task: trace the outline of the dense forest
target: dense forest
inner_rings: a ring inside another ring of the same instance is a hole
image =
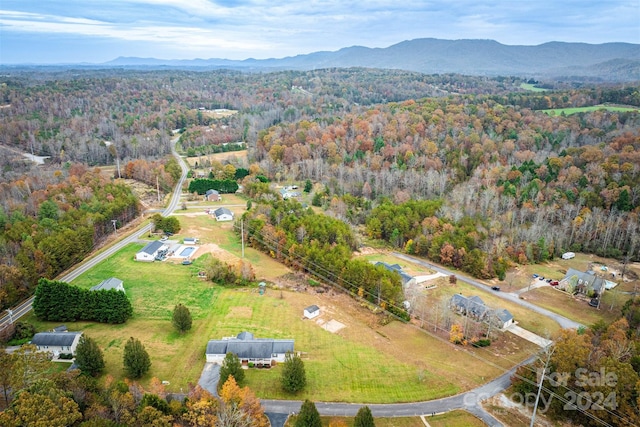
[[[123,224],[138,215],[136,199],[120,181],[105,178],[86,167],[117,164],[114,178],[132,178],[168,191],[181,173],[176,161],[167,159],[174,139],[185,154],[199,154],[248,147],[248,160],[237,156],[216,168],[224,172],[209,178],[226,179],[227,169],[251,171],[249,177],[236,177],[249,197],[268,192],[261,181],[318,182],[312,199],[331,216],[399,249],[463,269],[478,277],[501,277],[510,263],[542,262],[568,250],[585,251],[632,261],[640,258],[640,116],[637,111],[598,111],[568,115],[547,115],[538,109],[588,106],[608,103],[640,106],[639,85],[589,87],[567,83],[539,82],[539,86],[557,89],[533,93],[519,88],[525,80],[515,77],[471,77],[455,75],[428,75],[394,70],[328,69],[250,74],[231,71],[137,71],[115,70],[71,71],[13,70],[0,79],[0,193],[0,232],[1,244],[0,304],[3,308],[31,293],[39,277],[53,278],[79,260],[111,231],[113,218]],[[20,157],[19,152],[51,157],[44,165],[35,166]],[[235,112],[217,119],[205,113],[218,108]],[[421,200],[430,200],[428,208],[420,205]]]

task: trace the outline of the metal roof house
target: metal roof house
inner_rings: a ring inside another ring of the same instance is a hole
[[[50,352],[56,357],[64,353],[69,353],[75,355],[75,351],[79,341],[82,332],[41,332],[35,334],[31,341],[32,344],[36,345],[38,351]]]
[[[123,281],[114,277],[104,280],[98,284],[90,288],[90,291],[108,290],[115,289],[115,290],[125,292],[123,285]]]
[[[152,241],[142,248],[135,256],[136,261],[154,262],[154,261],[159,250],[164,246],[162,241]]]
[[[222,207],[217,209],[216,208],[213,212],[213,216],[214,215],[217,221],[231,221],[235,218],[233,212],[226,208]]]
[[[254,338],[253,334],[246,332],[242,332],[235,337],[225,338],[218,340],[210,340],[207,345],[206,350],[206,362],[222,364],[227,353],[232,353],[238,356],[242,364],[246,365],[250,363],[265,365],[272,365],[279,362],[284,362],[286,353],[294,351],[294,339]]]

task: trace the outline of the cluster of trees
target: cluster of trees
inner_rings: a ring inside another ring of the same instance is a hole
[[[200,195],[205,194],[207,190],[213,189],[221,193],[228,193],[232,194],[236,192],[239,187],[235,179],[226,179],[222,180],[210,179],[195,179],[190,182],[188,189],[189,193],[196,193]]]
[[[204,270],[209,280],[210,280],[223,286],[246,286],[255,280],[255,272],[250,262],[242,259],[235,265],[228,264],[216,258],[210,258],[204,266]]]
[[[552,350],[541,359],[549,359],[540,402],[545,402],[546,414],[558,419],[564,419],[587,426],[602,425],[603,422],[612,425],[636,425],[640,423],[640,403],[638,399],[640,392],[640,298],[626,302],[621,319],[609,324],[601,321],[586,330],[561,330],[555,338]],[[539,360],[533,364],[520,367],[512,379],[514,390],[520,394],[536,393],[539,379],[538,374],[543,372],[544,360]]]
[[[152,378],[148,390],[143,389],[139,384],[130,380],[116,381],[108,375],[105,382],[76,370],[65,372],[52,372],[48,356],[44,353],[35,351],[35,347],[27,345],[11,355],[0,347],[0,387],[3,391],[4,400],[0,399],[0,425],[9,427],[44,425],[54,427],[77,426],[152,426],[161,427],[219,425],[249,425],[257,427],[268,427],[268,421],[255,394],[248,387],[240,388],[232,376],[220,387],[220,400],[198,386],[191,386],[186,396],[177,396],[167,393],[159,378]],[[81,345],[85,346],[92,341],[88,339]]]
[[[318,411],[314,403],[307,399],[302,403],[300,411],[295,417],[294,427],[322,427],[322,422]],[[353,427],[375,427],[375,422],[369,407],[365,405],[359,409],[353,421]],[[348,425],[341,420],[333,421],[328,425],[331,427],[345,427]]]
[[[393,313],[402,316],[406,315],[400,303],[403,299],[400,277],[382,267],[357,259],[352,259],[352,254],[358,247],[356,236],[346,223],[325,215],[315,214],[311,208],[303,208],[301,204],[295,200],[276,200],[269,203],[260,203],[245,214],[242,219],[245,223],[246,240],[254,247],[269,254],[274,258],[295,269],[305,271],[325,282],[340,286],[355,295],[359,295],[374,303],[379,304]],[[241,227],[235,226],[236,231],[241,232]]]
[[[121,225],[135,219],[138,214],[138,201],[127,186],[104,177],[96,170],[89,170],[81,165],[72,165],[64,169],[50,172],[44,171],[9,182],[0,182],[0,309],[4,309],[31,295],[40,277],[53,278],[86,257],[91,250],[113,232],[113,219]]]
[[[157,187],[166,193],[171,191],[180,177],[182,172],[180,166],[174,156],[172,156],[156,161],[151,161],[143,159],[137,159],[128,161],[124,166],[122,171],[114,170],[115,177],[120,177],[137,180],[153,187]]]
[[[33,305],[34,314],[41,320],[50,321],[77,321],[84,320],[115,324],[124,323],[133,313],[133,308],[125,293],[114,289],[93,291],[82,289],[64,282],[41,278],[36,289]]]
[[[155,214],[151,217],[151,221],[153,222],[155,230],[161,230],[166,233],[170,233],[174,234],[179,232],[181,228],[178,218],[170,216],[164,217],[159,214]]]

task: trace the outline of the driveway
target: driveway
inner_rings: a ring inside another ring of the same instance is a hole
[[[215,363],[205,363],[201,376],[198,383],[202,388],[208,391],[217,397],[218,395],[217,390],[217,386],[219,381],[220,373],[220,365]]]
[[[543,348],[548,346],[553,342],[550,340],[542,337],[518,326],[514,324],[512,324],[505,330],[539,346]]]

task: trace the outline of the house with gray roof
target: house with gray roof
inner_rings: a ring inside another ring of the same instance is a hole
[[[490,310],[484,303],[480,297],[474,296],[468,298],[460,294],[454,294],[450,301],[450,307],[461,314],[475,319],[480,321],[485,320]]]
[[[220,193],[216,190],[212,189],[210,189],[206,191],[205,196],[205,200],[208,201],[220,201],[221,199]]]
[[[207,343],[206,352],[206,361],[210,363],[222,364],[227,353],[233,353],[238,357],[243,365],[247,365],[251,363],[258,365],[266,365],[270,366],[280,362],[284,362],[286,353],[294,351],[294,339],[255,338],[253,334],[245,331],[240,333],[235,337],[230,337],[219,340],[211,340]]]
[[[603,278],[596,276],[594,272],[591,271],[587,272],[582,272],[569,267],[563,279],[558,283],[558,288],[570,293],[581,293],[586,295],[594,291],[597,295],[601,295],[605,289],[606,282]]]
[[[231,221],[234,219],[234,215],[232,211],[227,208],[222,207],[217,209],[216,209],[212,212],[217,221]]]
[[[153,262],[156,258],[156,256],[161,249],[165,245],[160,241],[152,241],[143,247],[140,251],[136,253],[135,257],[136,261]]]
[[[402,267],[398,264],[389,264],[385,262],[376,262],[374,266],[383,266],[386,270],[400,274],[401,281],[404,287],[415,284],[415,278],[407,273],[403,271]]]
[[[75,355],[75,351],[82,333],[83,332],[41,332],[35,334],[31,341],[37,348],[38,351],[49,352],[55,357],[57,357],[61,354],[70,354]]]
[[[90,288],[90,291],[109,290],[114,289],[118,291],[125,292],[123,285],[123,281],[114,277],[104,280],[98,284]]]
[[[495,325],[501,329],[505,329],[514,324],[514,318],[512,314],[508,310],[504,309],[500,309],[493,311],[491,315],[491,319]]]

